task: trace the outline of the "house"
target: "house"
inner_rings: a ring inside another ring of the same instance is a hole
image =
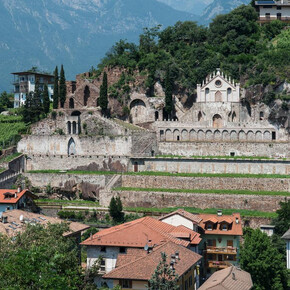
[[[282,237],[282,239],[286,240],[286,247],[287,263],[287,269],[290,269],[290,228]]]
[[[113,287],[120,285],[124,289],[129,289],[127,288],[144,290],[148,289],[148,280],[150,280],[161,260],[161,254],[165,253],[169,258],[169,262],[167,258],[167,263],[170,263],[170,266],[178,277],[178,282],[177,282],[181,289],[193,290],[196,289],[196,280],[198,269],[197,264],[202,257],[199,255],[182,246],[169,241],[154,248],[148,252],[143,249],[143,254],[130,257],[129,261],[126,259],[117,259],[123,261],[116,268],[107,274],[104,275],[103,278],[113,280]]]
[[[33,194],[28,190],[21,190],[20,188],[16,190],[4,189],[0,189],[0,213],[8,210],[26,208],[24,207],[30,206],[30,207],[35,205],[33,200],[37,198],[37,196]]]
[[[39,82],[39,86],[40,90],[44,90],[44,84],[47,84],[50,99],[52,100],[53,94],[53,92],[54,76],[50,74],[37,72],[35,71],[24,71],[20,72],[16,72],[12,73],[14,75],[14,79],[13,83],[14,87],[14,108],[18,108],[25,104],[25,103],[27,96],[30,92],[34,92],[36,80],[40,81]]]
[[[204,275],[210,274],[216,270],[225,268],[237,264],[239,249],[239,241],[242,234],[242,227],[240,214],[223,215],[221,210],[216,214],[192,214],[181,209],[159,218],[159,220],[176,226],[184,226],[199,232],[202,238],[202,242],[198,244],[199,251],[204,257],[203,265]]]
[[[265,23],[275,20],[280,20],[284,22],[289,23],[290,21],[290,1],[288,0],[272,1],[267,1],[263,0],[265,1],[257,1],[255,2],[255,6],[259,14],[259,18],[258,22],[262,24]]]
[[[239,213],[234,213],[231,215],[223,215],[221,211],[219,211],[218,214],[200,214],[202,221],[200,225],[202,232],[202,242],[200,245],[200,250],[202,250],[204,258],[204,264],[205,274],[211,274],[217,270],[226,268],[232,265],[237,265],[238,261],[240,242],[240,238],[243,234],[242,227],[241,218]]]
[[[227,289],[236,290],[248,290],[252,289],[253,285],[250,273],[247,272],[242,270],[241,269],[234,266],[232,266],[225,269],[216,272],[209,278],[207,280],[199,289],[200,290],[229,290]]]
[[[106,229],[99,232],[80,244],[87,247],[87,267],[90,268],[102,257],[100,266],[101,274],[107,274],[120,265],[133,260],[135,260],[134,256],[140,256],[144,255],[144,249],[149,253],[153,251],[157,247],[167,242],[170,242],[188,249],[189,252],[195,253],[196,257],[200,256],[194,252],[201,241],[200,234],[183,226],[173,226],[150,217],[145,217],[139,219]],[[96,278],[95,281],[98,287],[105,283],[112,289],[114,284],[114,279],[109,279],[109,275],[103,278]],[[197,276],[195,280],[199,280]]]

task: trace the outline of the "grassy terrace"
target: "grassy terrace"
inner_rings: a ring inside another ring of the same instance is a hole
[[[193,213],[199,213],[216,214],[219,209],[213,208],[206,209],[202,209],[191,207],[181,207],[159,208],[145,208],[141,207],[131,208],[128,207],[124,209],[127,211],[138,213],[166,214],[174,211],[180,208],[182,208],[187,211]],[[278,215],[274,212],[267,212],[255,211],[239,209],[222,209],[223,214],[227,215],[231,215],[233,213],[240,213],[242,217],[259,217],[270,218],[274,218]]]
[[[184,193],[196,193],[205,194],[209,193],[218,194],[224,194],[245,195],[253,195],[284,196],[290,196],[290,192],[281,192],[261,191],[239,190],[224,190],[212,189],[214,190],[206,189],[180,189],[158,188],[141,188],[121,187],[117,187],[112,190],[119,191],[130,191],[151,192],[163,192]]]
[[[35,200],[36,204],[41,205],[47,204],[48,205],[60,205],[67,206],[71,205],[76,206],[87,206],[94,207],[99,206],[99,204],[98,202],[82,200],[63,200],[45,199],[39,199]]]
[[[0,164],[3,163],[7,163],[11,161],[21,155],[23,154],[21,153],[13,153],[13,154],[3,157],[5,158],[0,158]]]
[[[268,174],[218,174],[196,173],[181,173],[159,172],[150,171],[138,172],[127,172],[119,173],[121,172],[103,171],[82,171],[70,170],[66,171],[60,170],[33,170],[27,172],[36,174],[40,173],[51,174],[81,174],[104,175],[111,175],[118,174],[129,175],[152,176],[164,176],[187,177],[222,177],[243,178],[290,178],[290,175]]]

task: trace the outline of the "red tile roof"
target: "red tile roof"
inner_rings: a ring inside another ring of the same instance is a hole
[[[191,244],[199,244],[200,241],[199,234],[191,230],[184,227],[176,227],[157,220],[151,217],[142,218],[103,230],[97,233],[83,242],[82,245],[99,246],[115,246],[136,247],[143,248],[147,244],[150,246],[159,245],[167,241],[171,241],[182,246],[187,247]],[[190,238],[188,241],[180,239],[176,237],[177,232],[188,233]]]
[[[202,219],[199,214],[193,214],[186,211],[182,209],[179,209],[177,210],[159,218],[161,221],[166,218],[174,215],[177,214],[191,221],[196,224],[198,224],[200,223]]]
[[[0,189],[0,203],[11,204],[16,204],[20,199],[20,198],[26,194],[30,196],[31,198],[35,199],[38,197],[29,191],[27,189],[23,190],[19,193],[18,194],[17,190],[4,189]],[[10,196],[7,198],[4,197],[8,195]]]
[[[161,253],[165,252],[167,256],[167,263],[170,263],[171,255],[179,251],[179,260],[174,264],[174,268],[177,275],[181,276],[188,270],[198,262],[202,257],[198,254],[188,249],[169,241],[153,249],[153,251],[145,256],[118,267],[103,276],[103,278],[114,279],[124,279],[137,280],[148,281],[152,276],[156,268],[161,260]]]
[[[200,217],[204,220],[198,225],[203,228],[205,234],[212,234],[229,235],[233,235],[242,236],[243,234],[242,227],[241,218],[239,213],[234,213],[231,215],[221,215],[221,216],[214,214],[200,214]],[[212,221],[213,223],[217,223],[217,225],[216,229],[208,230],[206,228],[206,222],[209,222],[207,221]],[[226,222],[231,225],[230,229],[226,231],[220,229],[220,224]]]

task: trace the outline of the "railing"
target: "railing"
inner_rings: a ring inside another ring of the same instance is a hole
[[[225,261],[208,261],[208,267],[211,268],[217,268],[222,269],[227,268],[233,265],[229,262]]]
[[[261,16],[259,17],[259,21],[265,22],[270,21],[277,20],[286,21],[290,21],[290,17],[277,17],[276,15],[273,15],[269,16]]]
[[[228,246],[226,247],[219,247],[207,246],[206,251],[208,253],[218,253],[233,254],[237,254],[237,248]]]

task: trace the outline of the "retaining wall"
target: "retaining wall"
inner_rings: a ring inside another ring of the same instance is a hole
[[[184,189],[215,189],[242,190],[265,191],[281,191],[290,192],[290,179],[284,178],[251,178],[209,177],[185,177],[163,176],[156,176],[122,175],[122,187],[159,188]]]

